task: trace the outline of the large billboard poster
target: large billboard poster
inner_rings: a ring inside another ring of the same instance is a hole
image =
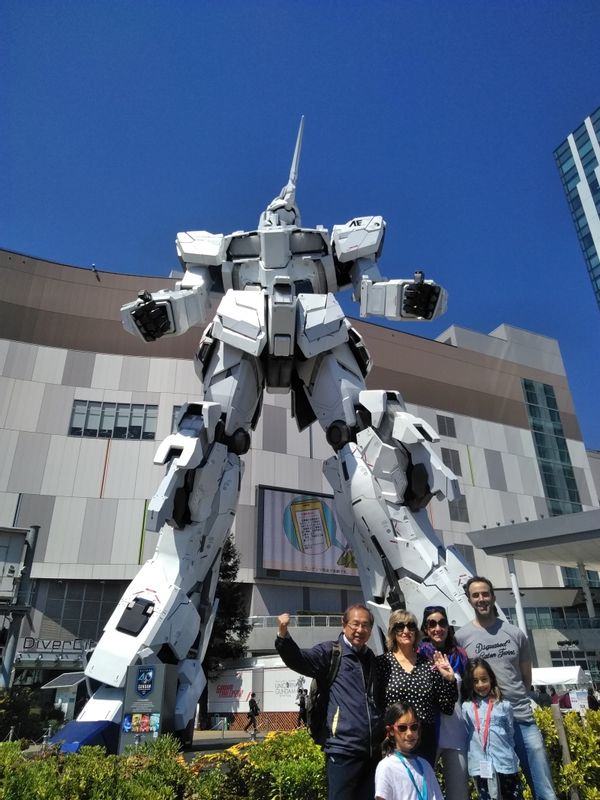
[[[311,679],[300,675],[285,667],[250,667],[237,670],[225,670],[214,680],[210,680],[208,686],[208,707],[210,713],[218,713],[247,712],[251,691],[256,691],[256,699],[261,711],[298,711],[297,697],[299,689],[310,687]],[[262,690],[256,688],[262,685]]]
[[[290,573],[317,573],[321,575],[342,576],[356,578],[358,573],[354,555],[338,524],[333,508],[333,498],[325,495],[307,494],[259,486],[262,529],[262,562],[258,566],[265,570],[274,570]]]
[[[311,679],[300,675],[287,668],[272,668],[264,670],[264,704],[265,710],[282,711],[298,711],[297,700],[299,688],[309,689]]]

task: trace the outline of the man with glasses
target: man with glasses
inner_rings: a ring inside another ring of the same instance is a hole
[[[329,800],[371,800],[374,796],[374,773],[381,754],[380,748],[383,737],[381,720],[382,711],[375,702],[375,656],[367,645],[374,623],[372,613],[364,605],[352,605],[345,611],[342,620],[342,630],[336,642],[326,641],[308,649],[300,649],[288,633],[290,617],[286,612],[278,617],[279,627],[275,647],[284,662],[290,669],[312,678],[326,688],[335,648],[339,647],[338,667],[329,688],[323,749],[326,756]]]
[[[528,638],[520,629],[498,618],[495,605],[496,599],[491,581],[485,577],[475,576],[466,581],[465,589],[469,602],[475,613],[475,619],[461,628],[456,634],[457,643],[464,648],[470,658],[484,658],[489,662],[495,674],[504,699],[509,701],[513,709],[515,748],[524,774],[536,800],[556,800],[549,764],[542,737],[533,717],[528,691],[532,681],[532,666]]]

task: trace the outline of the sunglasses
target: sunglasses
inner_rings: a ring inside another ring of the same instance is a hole
[[[425,607],[424,612],[425,617],[433,613],[440,613],[446,616],[446,611],[444,607],[440,606],[432,606],[434,605]]]
[[[436,620],[432,619],[428,619],[425,624],[426,628],[431,630],[437,627],[444,629],[448,628],[448,622],[446,619]]]
[[[401,724],[399,723],[392,726],[392,728],[401,733],[405,733],[408,730],[415,732],[419,730],[420,724],[419,722],[408,724]]]
[[[400,622],[395,625],[393,629],[395,633],[403,631],[404,629],[408,629],[411,632],[415,632],[417,629],[417,624],[411,621],[409,622]]]

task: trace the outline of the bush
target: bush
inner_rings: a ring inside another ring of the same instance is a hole
[[[0,800],[216,800],[326,800],[325,757],[304,729],[289,733],[271,733],[261,742],[243,742],[222,753],[198,756],[191,764],[186,764],[180,752],[180,745],[173,737],[163,736],[121,756],[107,756],[102,748],[94,747],[83,748],[79,754],[61,755],[53,749],[35,756],[22,753],[20,741],[0,743]],[[600,712],[589,712],[583,721],[575,712],[565,715],[564,720],[573,763],[562,766],[557,734],[550,709],[536,710],[536,718],[546,741],[558,796],[567,800],[570,787],[576,787],[581,800],[600,800]]]
[[[149,745],[143,745],[134,752],[121,756],[107,755],[102,747],[85,747],[77,754],[61,755],[54,749],[26,759],[21,752],[19,742],[0,743],[0,800],[103,800],[183,800],[191,795],[187,791],[193,777],[179,753],[179,744],[173,737],[165,736]]]
[[[221,754],[201,756],[192,762],[191,770],[197,774],[196,795],[199,800],[212,800],[217,796],[231,800],[281,800],[324,800],[327,796],[324,755],[305,729],[288,733],[270,733],[261,744],[248,742],[233,747]]]
[[[569,712],[563,715],[563,719],[572,763],[566,765],[562,765],[562,754],[555,725],[550,708],[535,709],[535,717],[544,739],[551,767],[553,779],[557,795],[568,798],[570,788],[576,788],[579,794],[580,800],[600,800],[600,711],[588,711],[584,719],[575,712]]]

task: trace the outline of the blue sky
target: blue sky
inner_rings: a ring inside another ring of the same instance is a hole
[[[381,213],[389,223],[381,266],[387,277],[403,277],[420,268],[449,289],[449,313],[431,325],[398,325],[407,332],[433,338],[452,323],[487,333],[503,322],[559,339],[586,445],[600,450],[598,343],[600,319],[552,155],[555,146],[600,104],[600,4],[595,0],[528,2],[276,2],[119,2],[0,0],[0,246],[43,258],[110,271],[167,276],[178,265],[173,244],[176,231],[194,229],[224,232],[255,227],[261,210],[285,183],[300,115],[307,117],[297,196],[304,224],[331,226],[361,214]],[[348,297],[347,310],[358,316]]]

